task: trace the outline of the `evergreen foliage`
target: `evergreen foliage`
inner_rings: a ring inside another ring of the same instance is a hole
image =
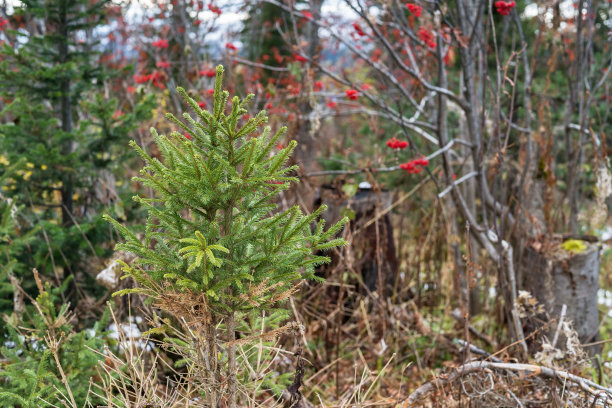
[[[112,168],[125,159],[128,135],[142,121],[150,117],[153,104],[152,96],[137,101],[133,109],[124,114],[117,99],[104,97],[98,94],[106,80],[119,73],[99,63],[100,49],[96,28],[105,22],[108,0],[26,0],[17,4],[12,17],[24,22],[28,28],[9,32],[16,44],[4,44],[0,50],[0,91],[6,103],[0,114],[5,119],[0,126],[0,146],[4,159],[0,167],[0,174],[4,174],[5,165],[20,163],[6,187],[6,195],[24,204],[22,230],[44,229],[48,239],[40,238],[32,243],[27,252],[16,254],[20,264],[29,266],[25,272],[37,265],[43,275],[62,275],[61,267],[74,274],[82,259],[92,255],[88,239],[100,255],[103,251],[100,243],[108,239],[108,234],[96,211],[99,207],[94,189],[101,172]],[[26,279],[25,290],[35,294],[32,279]]]
[[[19,214],[24,207],[18,204],[12,199],[5,196],[8,190],[7,182],[11,181],[15,170],[14,164],[4,172],[0,179],[0,256],[2,256],[2,261],[0,264],[0,310],[9,310],[13,308],[14,299],[13,296],[16,289],[10,281],[10,276],[14,274],[20,275],[24,272],[22,264],[18,262],[17,257],[34,239],[37,229],[32,229],[24,234],[20,234],[20,227],[18,219]],[[0,160],[6,160],[4,156],[0,156]],[[1,335],[4,330],[0,330]]]
[[[274,198],[298,180],[291,174],[297,167],[285,165],[296,145],[295,141],[277,151],[278,140],[286,131],[285,127],[272,135],[269,127],[260,128],[268,121],[264,110],[242,123],[251,95],[242,100],[234,96],[228,114],[226,108],[230,93],[222,90],[223,67],[219,65],[216,75],[213,112],[202,110],[183,88],[177,90],[196,115],[195,119],[187,112],[181,120],[169,113],[166,117],[180,129],[165,137],[152,130],[159,152],[158,159],[131,142],[146,164],[136,179],[157,193],[153,198],[134,196],[135,200],[147,209],[148,217],[143,240],[111,217],[107,217],[126,240],[116,248],[138,255],[131,266],[124,263],[124,271],[141,285],[137,288],[121,290],[118,294],[142,293],[155,299],[157,304],[187,326],[186,333],[204,333],[204,337],[188,345],[177,337],[169,326],[153,329],[167,334],[166,342],[183,356],[186,364],[202,374],[197,380],[197,388],[211,406],[217,406],[226,395],[232,408],[237,406],[237,382],[250,377],[239,373],[251,354],[246,352],[236,357],[236,333],[241,332],[241,341],[248,341],[253,317],[247,318],[251,312],[269,310],[275,321],[287,317],[279,304],[295,291],[297,281],[306,278],[316,279],[314,272],[316,266],[329,261],[328,257],[315,253],[345,244],[345,240],[335,237],[348,219],[343,220],[324,231],[324,221],[318,217],[327,207],[321,207],[308,216],[295,206],[279,213]],[[222,339],[226,342],[223,355],[217,345]],[[287,382],[287,376],[276,376],[282,384]],[[193,350],[199,344],[204,344],[205,351]],[[277,334],[291,330],[287,327],[275,330]],[[274,376],[266,375],[263,382],[270,382]],[[207,356],[206,362],[199,362],[203,354]],[[227,375],[227,383],[220,380]]]
[[[116,248],[137,254],[135,266],[125,266],[125,271],[145,288],[153,289],[156,284],[164,283],[179,291],[205,292],[212,308],[219,312],[237,311],[274,305],[293,284],[296,279],[315,278],[314,267],[329,260],[327,256],[315,255],[314,251],[329,249],[346,243],[340,238],[333,239],[347,220],[341,221],[324,232],[324,221],[317,218],[326,209],[324,205],[309,215],[304,215],[296,205],[283,212],[272,213],[277,207],[273,198],[298,180],[290,175],[297,166],[284,166],[295,147],[295,141],[275,153],[277,141],[287,131],[284,127],[271,137],[269,126],[258,135],[254,135],[267,120],[264,110],[251,118],[242,126],[238,126],[252,95],[241,101],[238,97],[233,97],[230,114],[226,115],[225,108],[229,94],[221,89],[223,68],[217,67],[213,113],[204,110],[181,88],[177,88],[180,94],[197,115],[199,121],[184,113],[184,122],[170,114],[166,116],[190,137],[178,132],[165,136],[152,131],[161,154],[161,160],[150,155],[132,142],[133,146],[146,163],[138,180],[157,193],[155,198],[136,196],[135,200],[148,209],[149,216],[143,241],[128,229],[108,217],[127,241]]]
[[[18,407],[23,408],[56,406],[68,393],[57,365],[59,361],[74,399],[82,406],[88,401],[95,404],[100,401],[94,396],[89,395],[90,378],[95,375],[100,354],[92,350],[102,351],[104,341],[101,333],[108,320],[106,314],[90,330],[74,331],[71,322],[70,304],[63,302],[61,295],[70,284],[72,276],[67,277],[60,288],[51,288],[49,284],[43,284],[36,273],[34,282],[27,282],[28,286],[33,285],[39,292],[37,297],[26,304],[26,296],[17,276],[24,276],[26,267],[19,259],[28,248],[35,244],[39,228],[23,228],[23,205],[17,205],[15,200],[4,196],[12,191],[16,169],[22,167],[21,161],[5,169],[0,179],[0,252],[3,259],[0,265],[0,308],[3,312],[0,327],[0,379],[0,408]],[[6,156],[0,156],[0,161],[6,161]]]
[[[100,358],[104,343],[102,332],[108,321],[108,314],[104,314],[91,330],[74,331],[71,322],[70,304],[62,303],[60,295],[66,288],[51,288],[48,283],[43,284],[35,274],[40,293],[22,314],[15,312],[10,315],[4,315],[8,330],[5,339],[0,345],[0,356],[3,362],[0,366],[0,408],[25,408],[54,407],[60,405],[60,401],[70,403],[72,398],[79,406],[83,406],[88,402],[92,404],[102,403],[100,399],[90,394],[90,381],[97,374],[97,363]],[[64,280],[63,286],[67,286],[71,278]]]
[[[55,1],[41,0],[25,0],[17,7],[14,14],[27,21],[40,21],[43,27],[39,35],[23,30],[14,33],[23,46],[14,48],[5,43],[2,49],[3,58],[0,67],[0,83],[7,99],[14,100],[3,113],[14,117],[13,123],[3,126],[4,146],[20,147],[15,153],[26,158],[31,163],[39,162],[46,166],[46,179],[56,181],[54,186],[61,194],[62,223],[67,226],[73,223],[72,218],[74,195],[81,164],[78,148],[87,144],[86,134],[74,129],[80,101],[88,90],[100,85],[107,75],[96,61],[93,41],[85,41],[87,34],[103,21],[104,8],[108,1],[68,0]],[[49,149],[48,155],[43,149]],[[24,133],[31,137],[24,138]]]

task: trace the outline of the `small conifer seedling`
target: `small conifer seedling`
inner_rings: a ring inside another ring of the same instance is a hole
[[[156,192],[153,198],[138,196],[133,198],[148,210],[148,218],[143,239],[107,216],[126,240],[116,248],[134,253],[137,257],[131,265],[124,265],[124,272],[139,283],[139,288],[125,290],[117,293],[138,292],[151,297],[166,311],[204,333],[206,384],[201,384],[210,407],[218,407],[222,398],[227,398],[230,406],[236,407],[236,322],[252,310],[282,310],[282,303],[295,289],[297,281],[315,278],[314,267],[330,260],[317,252],[346,244],[343,239],[335,237],[345,223],[345,218],[325,231],[320,214],[327,208],[323,206],[307,216],[296,206],[280,212],[274,198],[298,179],[291,175],[297,167],[285,164],[296,146],[295,140],[279,151],[276,147],[286,128],[272,135],[269,127],[262,127],[267,121],[265,110],[245,121],[246,106],[253,96],[232,99],[231,109],[226,110],[229,93],[222,90],[223,67],[218,66],[216,72],[213,112],[202,110],[183,88],[178,88],[178,92],[197,117],[184,113],[182,121],[170,113],[166,117],[180,129],[167,136],[152,132],[159,150],[159,158],[153,157],[133,142],[133,146],[146,164],[137,180]]]

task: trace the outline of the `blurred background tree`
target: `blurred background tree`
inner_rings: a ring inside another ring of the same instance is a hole
[[[95,258],[110,251],[103,243],[112,237],[99,221],[100,207],[117,201],[112,170],[125,160],[129,135],[141,121],[151,117],[152,97],[142,98],[132,107],[108,95],[109,82],[123,74],[126,69],[113,69],[102,63],[101,29],[108,24],[109,1],[60,0],[62,1],[21,1],[11,17],[15,29],[4,30],[8,40],[2,47],[0,57],[0,86],[5,103],[0,113],[4,119],[0,126],[0,145],[7,163],[21,163],[6,188],[5,193],[22,203],[22,230],[40,228],[42,235],[17,257],[25,266],[38,266],[43,274],[54,278],[58,286],[67,275],[82,271],[88,257]],[[74,300],[85,295],[83,287],[92,287],[93,278],[86,273],[79,275],[78,284],[81,293],[77,293],[77,284],[73,284],[70,295]],[[25,279],[25,288],[33,289],[32,279]]]

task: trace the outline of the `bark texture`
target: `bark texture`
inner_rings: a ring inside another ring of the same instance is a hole
[[[531,242],[526,249],[523,260],[524,289],[530,292],[544,307],[546,312],[550,318],[559,318],[563,304],[567,305],[567,312],[566,319],[571,320],[581,342],[594,341],[599,326],[598,307],[599,246],[584,241],[587,249],[580,253],[573,253],[565,250],[560,246],[561,241],[554,243]],[[557,326],[553,323],[548,328],[547,333],[554,332]]]

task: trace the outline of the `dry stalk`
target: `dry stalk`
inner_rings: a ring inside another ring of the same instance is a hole
[[[58,370],[60,374],[62,383],[65,386],[73,408],[78,408],[75,400],[69,383],[68,382],[60,361],[59,358],[58,351],[63,338],[61,334],[58,340],[57,336],[56,338],[54,331],[45,336],[45,341],[55,360]]]
[[[92,387],[91,394],[103,399],[109,408],[134,407],[140,407],[151,406],[169,408],[190,406],[194,408],[203,407],[187,400],[175,390],[161,383],[158,378],[159,355],[156,351],[149,355],[146,347],[139,347],[133,343],[123,329],[112,309],[111,316],[117,328],[119,337],[118,342],[123,346],[119,348],[119,355],[107,348],[102,352],[90,349],[101,357],[99,369],[100,373],[98,381],[92,379]]]

